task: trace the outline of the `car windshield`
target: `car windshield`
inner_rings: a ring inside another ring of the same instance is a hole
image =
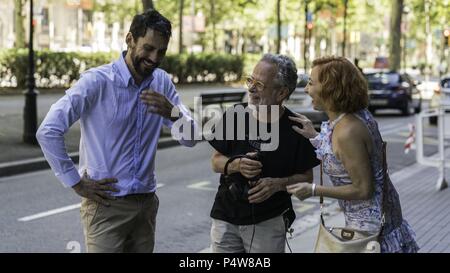
[[[444,88],[450,88],[450,78],[446,79],[445,79],[441,81],[441,86]]]
[[[370,89],[372,86],[387,85],[392,85],[400,82],[400,75],[396,73],[391,73],[379,72],[381,73],[377,73],[367,74],[365,75],[368,82]]]

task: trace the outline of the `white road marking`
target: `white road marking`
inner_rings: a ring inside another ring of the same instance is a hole
[[[76,203],[78,204],[75,204],[59,208],[39,213],[17,219],[21,222],[26,222],[46,217],[66,212],[71,210],[78,209],[81,207],[81,203]],[[158,183],[156,188],[160,188],[165,186],[165,184],[159,183]]]
[[[194,183],[188,186],[187,187],[191,189],[194,189],[208,191],[215,191],[218,189],[211,187],[207,187],[212,183],[209,181],[202,181],[200,182]]]
[[[72,210],[77,209],[81,207],[81,203],[76,203],[78,204],[75,204],[59,208],[36,214],[28,216],[21,218],[18,219],[18,221],[25,222],[35,220],[37,219],[46,217],[57,214]]]

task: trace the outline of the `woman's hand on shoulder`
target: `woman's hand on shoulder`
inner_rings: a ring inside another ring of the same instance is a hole
[[[318,134],[318,133],[315,129],[312,122],[305,116],[298,113],[295,113],[296,116],[289,116],[289,119],[293,121],[298,123],[299,125],[292,126],[292,127],[294,131],[308,139],[315,138]]]

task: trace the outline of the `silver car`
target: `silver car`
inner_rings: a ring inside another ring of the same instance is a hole
[[[433,108],[437,108],[441,105],[446,106],[450,106],[450,75],[449,75],[442,77],[439,81],[438,86],[434,89],[434,93],[431,98],[429,107],[432,109]],[[429,120],[430,124],[436,125],[437,123],[437,117],[430,117]]]

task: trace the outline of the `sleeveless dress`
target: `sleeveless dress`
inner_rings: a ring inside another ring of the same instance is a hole
[[[367,231],[373,233],[378,232],[380,228],[382,215],[382,197],[384,180],[383,173],[383,165],[382,138],[378,129],[378,124],[368,110],[365,109],[353,114],[363,122],[367,127],[373,142],[373,152],[370,159],[373,175],[373,180],[375,184],[373,197],[368,200],[338,200],[339,205],[344,213],[346,226],[356,229]],[[398,194],[391,181],[388,176],[386,195],[385,197],[386,206],[384,227],[380,237],[381,252],[390,253],[396,252],[405,253],[412,253],[417,252],[419,248],[415,240],[415,233],[405,219],[403,219],[400,202]],[[324,173],[330,176],[331,181],[334,186],[339,186],[351,184],[350,178],[341,161],[336,158],[332,150],[332,135],[334,127],[346,114],[343,114],[332,122],[328,121],[321,124],[321,133],[311,140],[312,145],[316,148],[316,154],[318,159],[322,160],[323,168]]]

